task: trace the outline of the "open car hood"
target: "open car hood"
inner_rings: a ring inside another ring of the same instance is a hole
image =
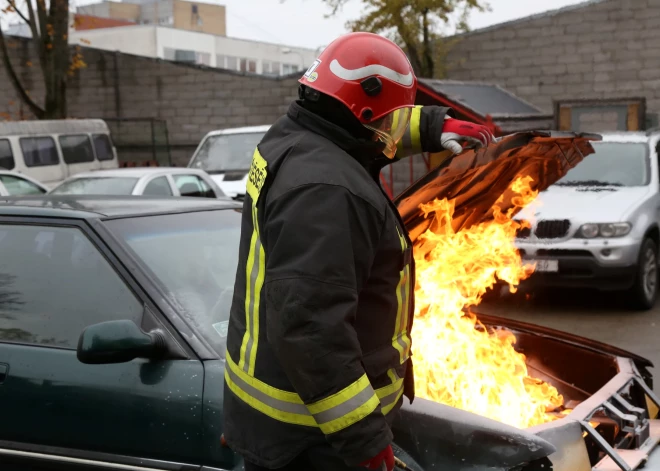
[[[588,155],[595,152],[589,141],[600,140],[602,136],[595,134],[578,134],[570,132],[545,132],[535,131],[509,135],[479,150],[468,150],[457,156],[449,159],[417,181],[394,200],[413,241],[432,224],[433,218],[425,218],[418,207],[433,200],[446,198],[455,201],[454,229],[458,230],[492,218],[492,206],[504,193],[504,200],[500,206],[504,212],[513,207],[511,199],[515,194],[507,190],[517,178],[529,176],[533,179],[531,189],[541,191],[556,182]]]

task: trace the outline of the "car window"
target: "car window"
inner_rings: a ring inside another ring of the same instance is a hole
[[[59,164],[59,159],[54,139],[50,137],[37,137],[33,138],[20,138],[19,141],[26,166],[33,167],[55,165]]]
[[[561,179],[554,185],[563,186],[613,186],[630,187],[647,185],[650,180],[649,146],[644,143],[602,142],[592,142],[595,153],[585,159],[573,168]]]
[[[10,175],[0,175],[0,180],[10,195],[29,195],[44,194],[45,190],[31,182],[23,178]]]
[[[87,135],[81,134],[83,135],[68,135],[59,137],[59,141],[64,161],[68,164],[90,162],[94,161],[94,154],[90,140]]]
[[[83,177],[79,178],[71,178],[53,189],[50,194],[76,194],[99,195],[131,195],[134,188],[139,178],[121,177]]]
[[[264,132],[254,132],[249,133],[209,136],[203,143],[189,166],[202,169],[210,173],[217,173],[235,170],[242,170],[247,172],[250,166],[255,149],[265,134]]]
[[[175,183],[180,192],[181,196],[197,197],[216,198],[215,192],[211,188],[203,179],[195,175],[173,175]]]
[[[13,342],[75,349],[82,330],[89,325],[111,320],[128,319],[139,323],[142,315],[142,304],[125,284],[90,240],[78,228],[28,225],[0,225],[0,295],[0,342]]]
[[[173,194],[169,182],[166,177],[158,177],[149,182],[146,186],[143,192],[143,195],[158,196],[172,196]]]
[[[163,293],[186,321],[198,330],[217,350],[218,354],[223,355],[238,259],[241,217],[240,212],[229,209],[110,220],[104,223],[126,244],[160,287]]]
[[[114,158],[112,143],[109,136],[105,134],[95,134],[92,136],[93,140],[94,148],[96,152],[97,159],[100,161],[111,160]]]
[[[8,170],[12,170],[15,165],[13,154],[9,140],[5,139],[0,139],[0,167]]]

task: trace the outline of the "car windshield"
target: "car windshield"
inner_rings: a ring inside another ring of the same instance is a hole
[[[238,259],[241,216],[237,210],[221,210],[174,214],[112,220],[106,222],[111,231],[126,243],[160,287],[173,306],[179,311],[186,321],[198,330],[220,355],[224,355],[228,323]]]
[[[131,195],[136,184],[139,178],[117,177],[91,177],[89,178],[75,178],[64,182],[49,193],[54,194],[75,194],[98,195]]]
[[[254,151],[257,145],[264,136],[265,132],[253,132],[249,133],[233,134],[211,136],[206,139],[196,155],[188,166],[196,168],[200,168],[210,173],[220,173],[228,171],[242,170],[247,171],[249,169]]]
[[[628,187],[643,186],[649,184],[650,168],[648,157],[647,144],[641,143],[596,142],[592,143],[595,153],[588,156],[555,184],[561,186],[609,186]]]

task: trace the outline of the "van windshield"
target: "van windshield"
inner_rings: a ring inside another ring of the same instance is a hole
[[[210,136],[204,142],[196,155],[190,163],[188,167],[200,168],[211,174],[237,170],[248,171],[250,166],[253,154],[256,147],[263,137],[266,132],[252,132],[246,133]]]
[[[559,186],[609,186],[626,187],[645,186],[650,182],[650,165],[648,157],[648,145],[644,143],[602,142],[593,142],[594,154],[587,157],[555,184]]]

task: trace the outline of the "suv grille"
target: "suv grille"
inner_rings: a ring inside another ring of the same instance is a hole
[[[536,237],[543,239],[551,239],[563,237],[567,235],[570,225],[570,220],[543,220],[538,222],[535,232]]]

